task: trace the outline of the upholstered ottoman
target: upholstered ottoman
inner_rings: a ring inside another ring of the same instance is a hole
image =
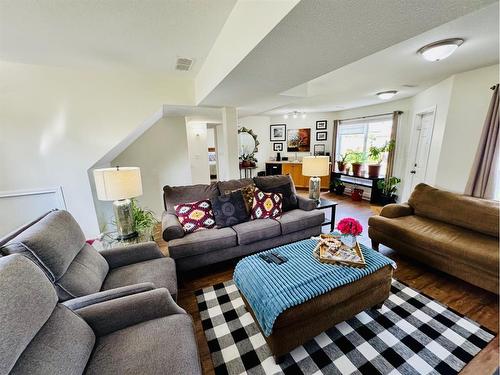
[[[234,278],[247,309],[255,320],[278,363],[282,356],[340,322],[347,320],[362,311],[371,308],[379,308],[389,296],[393,270],[393,261],[366,247],[362,247],[368,269],[360,269],[319,263],[311,254],[314,244],[313,240],[305,240],[297,243],[273,249],[289,259],[285,264],[278,265],[259,262],[258,254],[243,259],[236,267]],[[315,290],[314,283],[343,284],[324,292]],[[343,283],[338,280],[330,280],[334,277],[341,278],[356,275],[355,280]],[[266,317],[271,311],[278,311],[287,305],[291,305],[276,316]],[[314,296],[307,298],[308,291],[313,291]],[[369,265],[374,262],[378,263],[376,267]],[[296,275],[300,271],[303,275]],[[287,304],[281,304],[280,300]]]

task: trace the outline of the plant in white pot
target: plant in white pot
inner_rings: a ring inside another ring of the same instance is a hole
[[[372,146],[369,148],[368,159],[369,164],[368,165],[368,173],[369,177],[379,177],[380,173],[381,164],[385,154],[393,150],[395,146],[395,140],[390,140],[392,141],[386,142],[382,147]]]

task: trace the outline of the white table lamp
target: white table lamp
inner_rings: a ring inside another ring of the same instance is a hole
[[[116,167],[110,168],[97,169],[93,171],[98,200],[109,201],[113,201],[113,209],[116,220],[116,225],[118,234],[117,239],[122,240],[133,238],[138,235],[134,228],[134,220],[132,215],[131,198],[143,195],[140,168],[134,167]]]
[[[302,175],[306,176],[310,176],[309,189],[309,198],[319,201],[320,197],[320,189],[321,181],[320,176],[326,176],[330,174],[329,156],[305,156],[302,161]]]

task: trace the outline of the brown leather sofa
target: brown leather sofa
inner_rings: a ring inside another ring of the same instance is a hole
[[[419,184],[415,188],[408,202],[404,204],[391,204],[384,206],[380,214],[369,218],[369,234],[374,250],[381,243],[408,256],[499,295],[499,202],[466,196],[437,189],[425,184]]]

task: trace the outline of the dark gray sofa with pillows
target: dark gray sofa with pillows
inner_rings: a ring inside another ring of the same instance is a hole
[[[154,375],[158,374],[181,375],[202,373],[195,338],[192,319],[184,310],[178,307],[167,290],[160,288],[84,306],[74,311],[59,302],[55,289],[41,269],[26,257],[15,254],[0,258],[0,374],[139,374]]]
[[[160,250],[155,242],[149,242],[103,250],[99,252],[86,242],[84,235],[78,224],[69,212],[61,210],[54,210],[26,225],[15,232],[0,240],[0,255],[7,255],[17,253],[27,256],[38,264],[55,287],[60,301],[64,301],[74,298],[122,287],[143,283],[151,283],[157,288],[163,287],[168,289],[175,300],[177,293],[177,283],[175,261],[169,257],[164,257]]]
[[[175,259],[177,268],[182,271],[190,270],[230,259],[248,255],[255,252],[261,251],[321,234],[321,225],[324,221],[324,213],[316,209],[316,204],[313,200],[296,195],[297,208],[284,212],[280,219],[258,219],[240,223],[230,227],[207,229],[185,234],[183,229],[175,213],[174,205],[208,199],[247,186],[253,183],[256,187],[265,192],[287,184],[291,184],[291,190],[296,193],[292,179],[286,175],[258,177],[247,179],[223,181],[208,185],[179,186],[175,187],[164,186],[164,199],[165,211],[162,217],[163,238],[167,241],[170,256]]]

